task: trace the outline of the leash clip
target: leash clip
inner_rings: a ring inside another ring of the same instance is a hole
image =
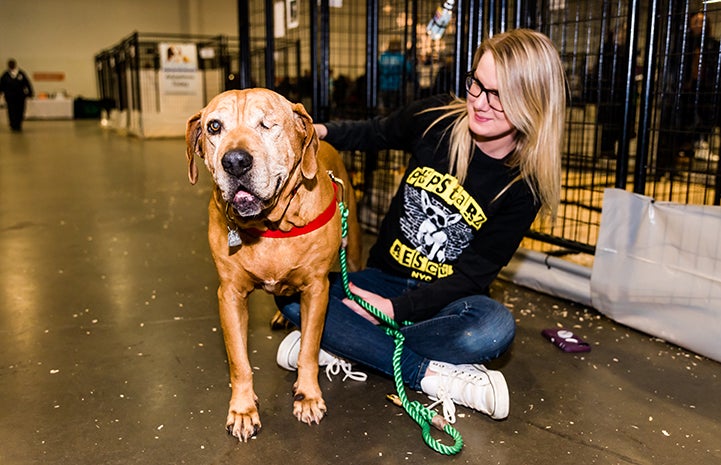
[[[340,199],[338,203],[341,214],[341,225],[342,230],[341,245],[341,249],[344,250],[347,248],[348,244],[348,228],[347,219],[349,212],[346,206],[344,201],[345,191],[345,185],[343,180],[334,176],[332,170],[327,170],[327,174],[328,174],[332,182],[339,186],[340,192]]]
[[[328,170],[327,172],[332,182],[336,183],[340,188],[340,202],[343,203],[345,198],[345,185],[342,179],[335,177],[332,170]]]

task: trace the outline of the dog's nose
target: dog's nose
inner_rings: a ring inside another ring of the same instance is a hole
[[[249,170],[252,165],[253,159],[252,155],[244,150],[233,150],[224,154],[222,160],[222,165],[225,171],[233,176],[238,177]]]

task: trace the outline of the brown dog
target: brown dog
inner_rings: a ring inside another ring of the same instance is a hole
[[[318,356],[329,291],[328,272],[337,261],[341,238],[341,216],[336,202],[340,195],[327,171],[344,180],[346,191],[344,198],[349,210],[349,261],[353,268],[357,267],[361,253],[360,230],[355,219],[355,201],[341,157],[330,145],[318,141],[310,117],[301,104],[293,104],[280,95],[267,89],[248,89],[240,91],[228,91],[217,96],[202,110],[188,120],[186,128],[187,155],[190,181],[194,184],[199,176],[194,155],[203,158],[215,184],[209,207],[209,242],[220,280],[218,292],[220,316],[228,358],[232,391],[227,422],[228,432],[243,441],[255,435],[261,427],[247,351],[248,296],[256,287],[277,295],[300,293],[302,335],[294,397],[293,413],[299,420],[309,424],[320,421],[327,411],[318,382]]]

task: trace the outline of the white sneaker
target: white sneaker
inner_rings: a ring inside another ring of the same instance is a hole
[[[338,375],[342,370],[345,374],[343,381],[349,378],[356,381],[366,381],[368,375],[359,371],[353,371],[351,362],[335,356],[321,349],[319,353],[319,367],[326,367],[326,375],[331,382],[331,376]],[[276,360],[279,365],[286,370],[293,371],[297,370],[297,363],[300,350],[301,331],[294,330],[285,337],[281,342],[278,348]]]
[[[455,403],[474,409],[488,415],[494,419],[503,419],[508,416],[510,402],[507,384],[502,374],[498,371],[488,370],[482,365],[457,365],[436,361],[431,361],[428,368],[436,374],[423,377],[421,381],[421,388],[431,399],[436,401],[431,407],[441,403],[443,407],[444,418],[451,423],[455,423]]]

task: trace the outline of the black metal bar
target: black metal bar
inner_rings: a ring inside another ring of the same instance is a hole
[[[318,35],[318,10],[316,1],[309,1],[310,43],[310,73],[312,94],[311,97],[312,107],[309,112],[313,120],[320,121],[319,108],[320,103],[318,85],[319,76]]]
[[[508,10],[507,1],[501,1],[499,7],[499,32],[504,32],[507,30],[508,22]]]
[[[370,114],[376,113],[377,105],[378,60],[378,24],[379,0],[367,0],[366,44],[367,45],[366,66],[366,106]]]
[[[132,96],[133,110],[140,111],[142,103],[141,103],[140,80],[140,61],[139,38],[139,34],[135,32],[129,46],[133,50],[132,58],[129,62],[131,65],[131,76]],[[155,102],[157,107],[158,102]],[[142,117],[141,119],[141,125],[142,123]]]
[[[572,250],[592,255],[595,253],[595,246],[564,238],[531,230],[526,235],[526,237],[546,243],[566,248]]]
[[[471,36],[465,25],[469,22],[464,21],[464,12],[466,9],[464,0],[456,0],[455,23],[456,34],[454,38],[454,54],[451,88],[455,95],[461,95],[460,77],[468,68],[464,61],[458,58],[463,55],[464,48],[469,46],[465,37]]]
[[[488,36],[491,36],[497,32],[496,21],[496,2],[490,0],[486,5],[488,12],[486,16],[488,25],[487,32]]]
[[[479,45],[482,39],[483,29],[483,18],[484,14],[483,7],[483,0],[471,0],[467,3],[468,25],[468,31],[466,39],[466,44],[464,52],[463,59],[457,61],[463,61],[464,67],[463,71],[469,71],[472,65],[474,52]]]
[[[655,80],[656,44],[658,31],[657,26],[657,16],[658,0],[651,0],[648,9],[648,15],[646,39],[646,59],[640,102],[639,126],[638,131],[636,161],[634,171],[634,181],[633,192],[643,194],[646,182],[646,174],[650,149],[650,136],[649,132],[652,122],[652,115],[653,91]]]
[[[418,2],[410,0],[406,0],[405,5],[405,12],[407,17],[411,18],[410,27],[406,21],[406,26],[404,26],[404,44],[407,44],[409,39],[411,44],[410,49],[410,57],[416,57],[417,55],[417,34],[415,33],[418,16]],[[416,59],[413,58],[413,75],[411,80],[412,84],[412,94],[413,98],[417,98],[420,94],[420,85],[417,76],[418,68]],[[406,82],[405,72],[405,66],[404,69],[404,82]]]
[[[275,36],[274,5],[274,0],[265,0],[265,32],[266,38],[265,59],[265,86],[269,89],[275,89],[275,62],[274,58],[275,48]]]
[[[241,89],[251,87],[250,67],[251,63],[250,41],[250,28],[249,17],[250,13],[249,0],[237,0],[238,20],[239,42],[239,84]]]
[[[220,90],[229,90],[229,84],[228,80],[231,73],[231,60],[229,51],[228,38],[224,36],[221,36],[219,47],[219,66],[223,75],[221,79],[223,86]]]
[[[636,105],[635,98],[635,70],[638,29],[638,16],[640,13],[640,4],[639,0],[632,0],[628,6],[626,32],[627,62],[624,63],[626,72],[624,96],[626,96],[623,108],[623,119],[619,144],[618,161],[616,167],[616,174],[615,187],[622,189],[626,189],[629,166],[629,147],[631,135],[631,129],[635,123],[635,109]]]
[[[320,31],[320,68],[319,97],[318,109],[317,113],[321,121],[327,121],[330,116],[330,55],[329,51],[330,43],[330,11],[329,0],[320,0],[320,23],[319,27]]]
[[[295,44],[295,61],[296,65],[295,70],[295,74],[299,79],[302,75],[302,68],[301,41],[302,40],[298,39]]]
[[[525,27],[525,24],[527,24],[526,15],[527,11],[525,5],[527,3],[522,0],[515,0],[515,4],[513,10],[515,14],[513,19],[512,28],[518,28]]]
[[[411,82],[411,78],[410,73],[413,71],[409,71],[406,66],[403,66],[401,70],[401,81],[402,83],[401,88],[400,103],[404,105],[407,103],[408,87],[408,83]],[[406,23],[403,28],[402,50],[405,55],[405,59],[408,59],[409,53],[407,49],[407,45],[411,37],[415,37],[415,33],[411,34],[409,32],[409,28],[406,20]],[[404,0],[404,14],[409,17],[411,0]],[[413,39],[411,46],[412,53],[410,53],[410,57],[415,57],[415,42]],[[413,60],[413,65],[415,65],[415,60]],[[414,30],[411,26],[410,31]]]

